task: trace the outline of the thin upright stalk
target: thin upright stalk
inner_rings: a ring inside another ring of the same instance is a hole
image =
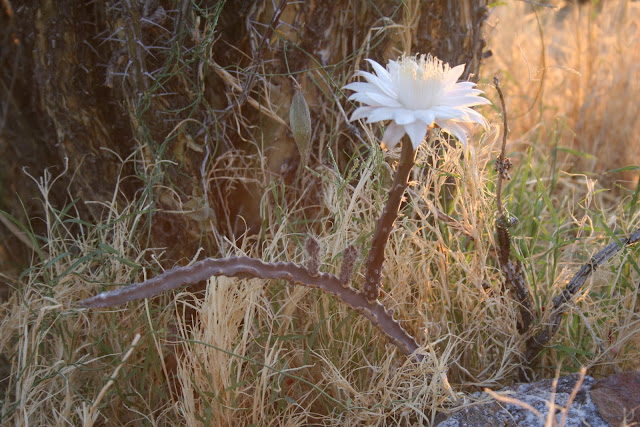
[[[384,261],[384,251],[398,214],[403,195],[408,185],[409,174],[415,163],[415,151],[411,142],[406,136],[402,142],[402,151],[400,160],[389,195],[386,205],[381,216],[378,221],[372,244],[367,261],[365,281],[363,290],[368,302],[372,304],[378,299],[382,272],[382,265]],[[430,129],[426,138],[428,138],[431,132]]]
[[[497,207],[499,216],[504,215],[504,209],[502,199],[502,185],[503,179],[509,179],[508,174],[509,165],[505,164],[506,160],[506,146],[508,135],[508,131],[507,112],[503,95],[498,78],[494,76],[494,85],[498,93],[501,102],[504,126],[503,127],[503,138],[500,155],[496,163],[496,170],[498,173],[496,193]]]

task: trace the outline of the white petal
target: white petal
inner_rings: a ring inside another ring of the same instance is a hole
[[[428,126],[420,121],[416,121],[416,122],[404,125],[404,129],[409,136],[413,145],[414,149],[417,149],[424,139],[426,135]]]
[[[462,89],[466,90],[474,88],[476,86],[476,82],[463,81],[462,82],[458,82],[453,85],[449,90],[462,90]]]
[[[459,122],[466,122],[477,123],[481,125],[486,128],[488,127],[488,123],[486,119],[481,114],[470,108],[465,107],[455,108],[457,112],[456,116],[446,117],[444,115],[439,118],[446,120],[450,119]]]
[[[476,111],[466,107],[465,111],[467,115],[467,121],[469,121],[477,123],[484,127],[485,129],[488,128],[488,122],[484,116]]]
[[[415,117],[420,120],[429,125],[430,125],[434,122],[435,118],[435,116],[434,112],[430,109],[426,110],[418,110],[414,112]]]
[[[352,121],[360,119],[366,117],[372,112],[373,108],[371,107],[358,107],[353,113],[350,119],[350,121]]]
[[[398,125],[392,121],[387,128],[384,134],[382,141],[382,148],[392,148],[396,146],[398,142],[403,136],[405,134],[405,130],[403,126]]]
[[[353,82],[348,84],[341,89],[347,89],[356,92],[376,92],[382,93],[382,91],[376,86],[366,82]]]
[[[453,121],[449,120],[436,120],[436,124],[443,130],[457,138],[462,144],[466,149],[467,143],[467,137],[466,132],[464,127],[457,123]]]
[[[389,97],[394,99],[396,98],[394,94],[387,91],[385,91],[381,88],[373,84],[365,82],[353,82],[348,84],[341,89],[345,89],[361,93],[374,93],[378,94],[382,96]]]
[[[415,122],[418,119],[415,115],[415,110],[406,109],[402,108],[397,108],[393,110],[395,110],[394,119],[395,122],[400,125],[404,125]]]
[[[397,76],[399,67],[398,61],[390,60],[387,66],[388,71],[391,77],[392,82],[394,80],[394,76]]]
[[[399,107],[401,106],[399,102],[387,96],[378,93],[372,92],[367,92],[365,93],[359,92],[351,95],[348,99],[358,101],[365,104],[376,107]]]
[[[482,97],[476,96],[451,96],[447,94],[443,99],[447,106],[458,107],[467,107],[488,104],[492,103],[487,99]]]
[[[355,73],[355,76],[361,76],[365,78],[369,83],[375,86],[382,92],[388,95],[388,96],[395,97],[395,93],[392,86],[390,82],[385,81],[374,74],[364,71],[359,71]]]
[[[462,108],[458,108],[450,106],[441,105],[432,108],[431,110],[433,111],[437,119],[444,120],[453,119],[457,119],[464,120],[466,114]]]
[[[375,71],[378,77],[383,81],[388,84],[392,83],[391,77],[388,71],[378,63],[375,61],[371,59],[367,59],[367,61],[371,64]]]
[[[369,115],[368,120],[367,118],[367,123],[372,123],[384,120],[388,120],[393,119],[396,113],[397,108],[382,107],[374,108],[373,107],[373,111]],[[401,124],[403,123],[398,123]]]
[[[461,64],[449,70],[446,74],[445,79],[444,81],[446,86],[453,84],[455,84],[460,77],[463,73],[464,72],[465,64]]]
[[[458,97],[459,96],[472,96],[483,95],[484,91],[478,89],[470,88],[459,88],[455,87],[457,88],[450,88],[446,90],[446,96]]]

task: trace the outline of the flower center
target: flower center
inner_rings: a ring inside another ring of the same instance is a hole
[[[398,72],[396,76],[396,85],[399,102],[409,109],[415,110],[428,109],[433,107],[439,104],[444,88],[444,77],[448,68],[448,64],[443,66],[443,62],[429,55],[422,55],[419,57],[407,57],[403,56],[399,61]]]

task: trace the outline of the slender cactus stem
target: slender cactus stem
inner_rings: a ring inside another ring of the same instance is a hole
[[[408,185],[409,174],[415,163],[415,151],[410,140],[405,137],[402,142],[402,151],[399,165],[395,175],[393,184],[390,190],[388,200],[381,216],[378,221],[367,261],[366,272],[364,287],[364,293],[369,303],[372,304],[376,302],[378,298],[380,290],[380,282],[382,274],[382,265],[384,261],[384,251],[398,214],[403,195]],[[430,129],[426,137],[429,138],[431,131]]]

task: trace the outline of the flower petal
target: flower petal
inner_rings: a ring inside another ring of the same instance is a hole
[[[397,61],[391,60],[390,60],[387,66],[387,69],[391,77],[391,78],[393,82],[393,76],[397,76],[398,72],[399,65]]]
[[[436,124],[443,130],[457,138],[462,144],[466,149],[468,139],[467,138],[466,129],[461,125],[451,120],[436,120]]]
[[[395,93],[392,85],[390,81],[388,82],[380,78],[374,74],[364,71],[357,71],[354,76],[361,76],[365,78],[367,82],[375,86],[382,92],[390,96],[395,98]]]
[[[367,60],[372,66],[377,75],[381,80],[390,85],[392,84],[391,76],[387,70],[378,63],[375,61],[371,59],[367,59]]]
[[[443,99],[447,106],[456,107],[467,107],[488,104],[492,103],[489,100],[483,97],[475,96],[451,96],[447,94],[447,96],[444,96]]]
[[[373,107],[358,107],[353,113],[349,121],[354,121],[363,118],[367,117],[373,111]]]
[[[413,145],[414,149],[417,149],[424,139],[426,135],[428,126],[421,121],[416,121],[416,122],[404,125],[404,129],[409,136]]]
[[[383,93],[380,88],[374,85],[367,82],[353,82],[344,86],[342,89],[347,89],[356,92],[376,92]]]
[[[476,82],[463,81],[462,82],[458,82],[449,88],[449,90],[462,90],[466,91],[475,87],[476,87]]]
[[[460,77],[463,73],[464,72],[465,64],[461,64],[447,71],[444,80],[444,85],[447,86],[454,84],[455,84]]]
[[[404,124],[400,122],[394,117],[398,114],[398,109],[389,107],[379,107],[374,109],[368,116],[367,123],[372,123],[384,120],[394,119],[397,124]]]
[[[475,96],[484,94],[484,91],[478,89],[474,89],[472,85],[472,87],[468,88],[463,87],[458,89],[458,87],[450,88],[445,92],[447,96],[451,96],[455,97],[462,96]]]
[[[417,118],[415,114],[417,110],[413,110],[404,108],[394,108],[394,114],[393,118],[396,123],[400,125],[404,125],[415,122]]]
[[[358,101],[364,104],[367,104],[374,107],[400,107],[401,105],[398,101],[382,94],[374,92],[358,92],[351,95],[348,99]]]
[[[391,122],[387,128],[384,134],[382,141],[382,147],[390,149],[396,146],[398,142],[402,137],[405,133],[405,128],[393,122]]]
[[[436,118],[441,120],[458,119],[462,121],[466,117],[466,113],[463,108],[458,108],[451,106],[442,105],[431,108],[431,110],[435,114]]]
[[[430,109],[426,110],[418,110],[414,112],[415,117],[428,125],[430,125],[434,122],[435,118],[435,116],[434,112]]]
[[[483,115],[476,111],[472,109],[468,108],[465,109],[466,115],[466,121],[470,122],[474,122],[479,124],[484,127],[483,128],[487,129],[489,124],[487,120]]]

